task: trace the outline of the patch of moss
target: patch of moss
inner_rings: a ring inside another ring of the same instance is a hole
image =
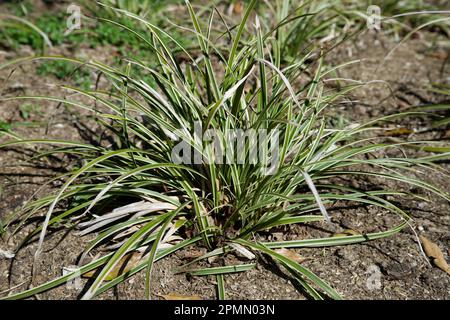
[[[43,62],[37,69],[37,74],[41,76],[45,76],[52,75],[61,80],[68,78],[72,79],[76,85],[81,87],[82,89],[86,90],[90,89],[92,82],[90,73],[86,70],[82,68],[77,67],[70,63],[65,61],[52,60],[52,61]]]

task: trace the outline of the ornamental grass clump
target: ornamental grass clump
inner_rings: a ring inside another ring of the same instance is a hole
[[[44,210],[45,216],[42,222],[23,242],[39,241],[34,259],[38,260],[48,231],[57,226],[76,227],[79,237],[95,233],[95,238],[83,249],[76,269],[60,277],[22,292],[10,295],[9,299],[26,298],[63,284],[81,275],[96,274],[83,293],[84,300],[94,298],[142,270],[146,275],[146,296],[151,298],[152,268],[156,262],[179,250],[195,245],[207,247],[208,253],[195,261],[233,252],[247,258],[247,263],[191,270],[191,265],[180,266],[180,271],[199,276],[212,275],[217,277],[218,299],[226,296],[224,280],[229,273],[246,271],[254,267],[262,253],[281,264],[310,297],[339,299],[341,295],[312,271],[276,249],[332,246],[359,243],[393,235],[408,225],[410,216],[389,199],[415,196],[396,190],[389,190],[380,185],[372,190],[359,190],[337,182],[339,177],[376,177],[400,182],[422,188],[447,198],[446,194],[429,184],[412,176],[416,168],[434,170],[433,157],[419,158],[368,156],[387,149],[397,150],[408,142],[384,143],[374,135],[376,124],[393,116],[375,120],[365,124],[336,125],[335,117],[328,111],[345,93],[360,85],[345,86],[338,92],[327,89],[323,81],[341,66],[327,67],[323,61],[323,53],[317,46],[288,65],[283,64],[278,45],[279,28],[302,18],[294,15],[280,22],[278,27],[265,32],[253,12],[254,0],[247,7],[240,24],[231,30],[232,40],[229,46],[218,46],[211,37],[215,11],[202,23],[187,0],[186,4],[193,26],[185,29],[196,36],[201,54],[194,56],[168,33],[138,15],[122,10],[116,12],[143,25],[147,30],[144,34],[123,26],[134,37],[145,43],[157,59],[157,65],[150,67],[141,61],[128,59],[125,68],[114,68],[96,61],[53,56],[25,58],[4,64],[1,68],[39,59],[63,60],[104,73],[111,83],[111,91],[87,90],[66,86],[72,93],[90,99],[90,104],[58,97],[20,96],[1,100],[29,99],[55,102],[89,111],[115,142],[108,145],[60,140],[26,140],[7,132],[12,139],[0,147],[40,145],[40,157],[68,154],[78,160],[70,171],[57,177],[65,182],[56,192],[32,201],[19,212],[11,214],[4,223],[5,228],[11,229]],[[338,201],[357,203],[379,207],[399,217],[399,224],[381,232],[274,242],[260,241],[258,235],[278,227],[321,222],[332,229],[334,216],[327,211],[327,206]],[[152,75],[156,88],[131,74],[134,67]],[[88,263],[87,254],[101,246],[110,250]],[[116,272],[125,259],[134,260],[130,266]],[[182,52],[185,57],[181,63],[172,52]]]

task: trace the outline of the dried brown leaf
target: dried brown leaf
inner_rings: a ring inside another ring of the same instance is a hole
[[[337,233],[332,236],[334,237],[340,237],[349,236],[360,235],[360,233],[351,229],[347,229],[345,230],[341,233]]]
[[[302,263],[308,259],[303,257],[294,251],[284,248],[280,249],[275,250],[275,252],[298,263]]]
[[[450,129],[448,129],[445,133],[444,138],[450,138]]]
[[[132,253],[128,254],[121,258],[114,268],[113,268],[105,278],[106,281],[110,281],[114,279],[123,274],[128,272],[137,266],[142,258],[143,253],[137,251]],[[87,273],[83,274],[83,277],[90,278],[96,275],[98,269],[95,269]]]
[[[440,249],[436,244],[425,237],[424,236],[420,236],[420,240],[422,244],[424,250],[426,254],[432,261],[435,265],[450,275],[450,267],[446,261],[444,257],[444,255]]]
[[[206,251],[204,250],[190,250],[188,251],[183,253],[183,258],[186,259],[192,260],[193,259],[199,258],[206,254]]]
[[[413,133],[414,133],[414,131],[407,128],[401,127],[402,128],[397,128],[385,131],[384,135],[387,136],[393,137],[405,135],[409,135]]]
[[[243,10],[243,2],[241,1],[237,1],[234,5],[233,9],[233,13],[238,15],[242,14]]]

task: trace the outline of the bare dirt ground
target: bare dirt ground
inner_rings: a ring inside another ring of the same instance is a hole
[[[307,259],[303,264],[328,282],[347,299],[450,299],[450,275],[429,264],[420,251],[415,234],[408,228],[395,236],[358,245],[313,249],[296,250]],[[341,48],[329,58],[331,64],[356,59],[364,59],[364,61],[341,70],[339,77],[362,81],[383,80],[385,83],[374,83],[352,93],[351,101],[333,109],[356,123],[376,116],[397,112],[421,103],[438,101],[444,97],[429,94],[426,89],[430,82],[448,81],[448,67],[444,65],[446,57],[438,47],[430,52],[427,45],[435,35],[424,32],[398,48],[382,67],[384,56],[396,45],[390,37],[365,33],[354,43]],[[19,208],[41,187],[39,194],[54,190],[60,182],[42,186],[57,170],[64,171],[61,167],[54,169],[18,166],[27,156],[20,147],[0,151],[0,219]],[[228,299],[306,299],[305,295],[297,289],[283,268],[262,257],[262,263],[249,272],[226,276],[226,291]],[[176,268],[187,262],[191,252],[206,249],[195,247],[177,253],[155,264],[152,287],[154,299],[164,294],[197,295],[205,299],[216,299],[215,277],[191,277],[173,272]],[[411,214],[419,232],[438,244],[449,262],[450,244],[450,204],[434,195],[414,190],[429,197],[431,201],[404,201],[399,204]],[[81,249],[91,238],[81,238],[63,231],[53,233],[45,244],[45,250],[34,285],[44,282],[52,277],[61,275],[62,267],[75,264]],[[393,226],[399,220],[396,216],[370,206],[352,206],[347,203],[336,203],[329,209],[338,230],[349,229],[365,232],[379,231]],[[51,120],[48,127],[18,127],[18,133],[29,138],[54,137],[78,140],[86,138],[71,114],[54,103],[44,103],[41,114],[31,116],[33,121]],[[56,79],[39,77],[35,72],[36,64],[19,67],[11,76],[6,72],[0,72],[1,96],[15,96],[21,94],[54,94]],[[14,260],[0,259],[0,293],[22,284],[24,289],[31,277],[31,268],[36,242],[19,251]],[[290,240],[333,235],[324,224],[313,223],[306,226],[296,226],[261,235],[262,239]],[[113,290],[102,295],[100,299],[144,299],[144,273],[139,273]],[[81,292],[66,285],[38,296],[42,299],[76,299]],[[20,121],[19,102],[0,102],[0,118],[11,122]],[[396,188],[405,187],[374,178],[347,181],[352,187],[368,188],[377,183]],[[428,174],[419,176],[446,190],[450,188],[450,182],[442,174]],[[7,241],[0,239],[0,248],[13,250],[30,228],[26,228]],[[419,128],[428,126],[424,119],[408,119],[398,125]],[[16,55],[31,53],[31,49],[24,48],[18,53],[0,51],[0,64]],[[106,62],[110,57],[107,48],[99,48],[94,53],[85,48],[84,55],[96,54],[97,59],[103,55]],[[224,258],[230,263],[238,258],[229,254]],[[442,137],[443,132],[430,132],[431,137]],[[444,168],[450,170],[449,164],[443,164]],[[55,48],[63,52],[65,48]]]

